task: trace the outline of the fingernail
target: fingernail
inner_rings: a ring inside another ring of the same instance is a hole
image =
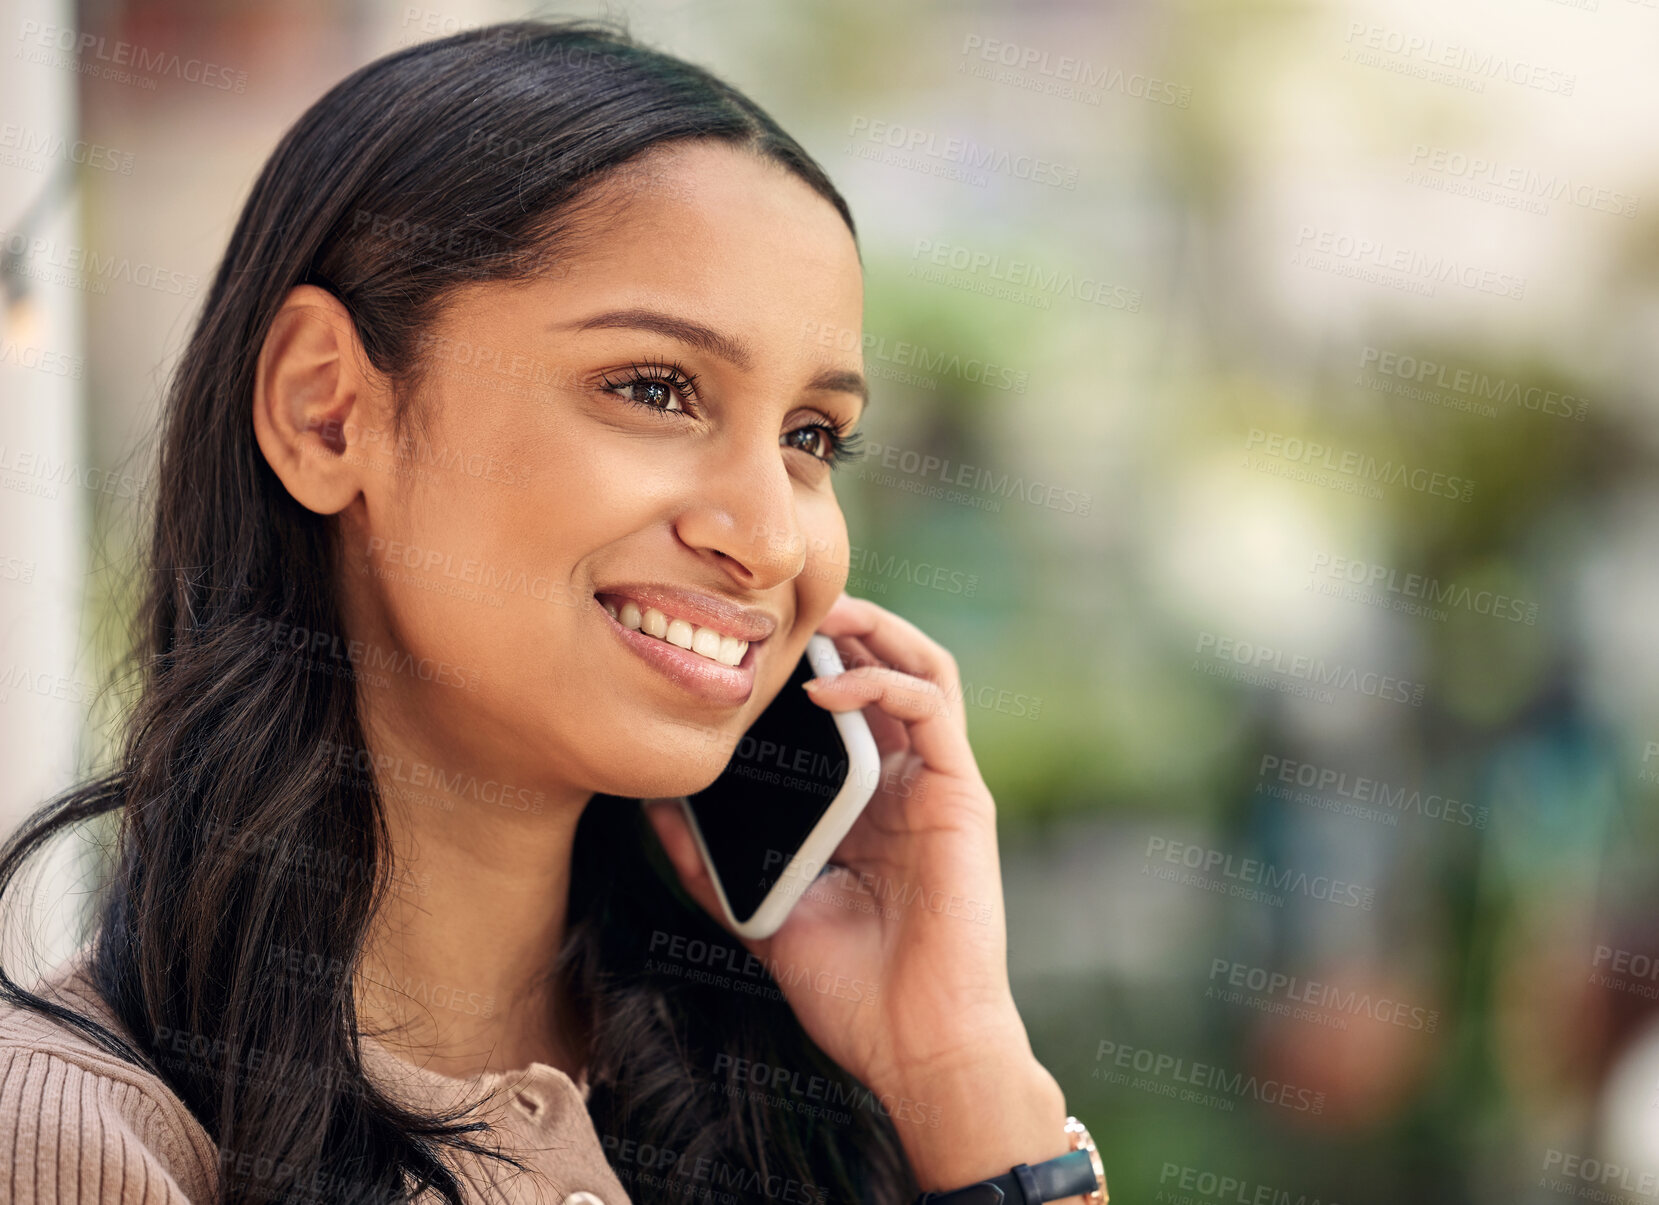
[[[813,689],[822,685],[822,681],[816,678],[807,680],[802,683],[803,688],[811,692]]]

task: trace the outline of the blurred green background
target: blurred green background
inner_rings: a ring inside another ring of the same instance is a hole
[[[619,14],[647,41],[707,65],[755,97],[820,160],[852,203],[867,268],[866,365],[874,388],[864,460],[837,479],[855,550],[849,588],[910,618],[955,652],[967,681],[971,739],[1000,807],[1012,974],[1035,1047],[1101,1145],[1116,1202],[1526,1202],[1659,1196],[1659,884],[1653,801],[1659,762],[1659,492],[1656,488],[1659,222],[1659,9],[1640,0],[1266,3],[814,3],[702,0],[529,10],[504,3],[83,3],[81,26],[243,69],[246,91],[215,94],[170,77],[153,88],[80,80],[80,136],[131,154],[134,171],[78,170],[83,239],[207,280],[255,172],[285,127],[338,77],[396,46],[510,16]],[[115,287],[85,299],[84,455],[90,464],[142,463],[159,389],[195,310],[189,299]],[[91,580],[79,671],[96,680],[125,606],[103,572]],[[120,507],[96,507],[83,524],[86,547],[118,562],[129,536]]]

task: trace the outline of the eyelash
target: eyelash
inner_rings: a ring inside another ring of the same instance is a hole
[[[608,373],[601,379],[606,389],[616,391],[643,384],[659,383],[671,386],[681,392],[682,407],[689,402],[691,406],[681,411],[672,411],[664,407],[621,394],[624,400],[660,414],[695,413],[697,375],[688,371],[676,362],[651,361],[632,364],[621,379],[612,379]],[[865,454],[862,432],[850,430],[846,424],[815,420],[796,428],[794,432],[817,429],[830,452],[820,456],[809,451],[808,455],[834,468],[841,467]]]

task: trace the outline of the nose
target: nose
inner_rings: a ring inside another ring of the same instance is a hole
[[[714,561],[745,589],[764,591],[798,576],[806,566],[807,540],[800,523],[795,487],[776,436],[769,438],[746,431],[711,446],[685,505],[676,517],[675,530],[680,540],[700,555]]]

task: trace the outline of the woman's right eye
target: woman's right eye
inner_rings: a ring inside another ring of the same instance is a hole
[[[696,378],[675,364],[632,365],[620,379],[604,378],[603,383],[608,390],[637,405],[662,413],[693,413]]]
[[[625,384],[617,388],[634,391],[628,400],[657,409],[671,411],[676,409],[685,410],[683,403],[679,402],[677,391],[670,383],[662,380],[648,378]]]

